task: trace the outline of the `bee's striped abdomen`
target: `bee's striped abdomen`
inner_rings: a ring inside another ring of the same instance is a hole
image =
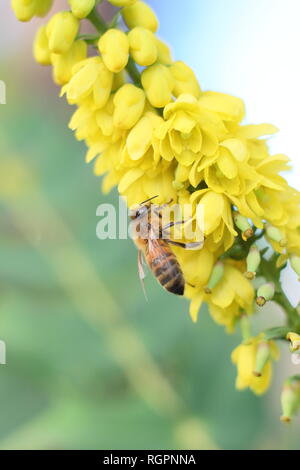
[[[160,284],[168,291],[179,296],[184,294],[185,281],[179,264],[175,256],[168,246],[165,251],[164,256],[159,256],[151,260],[150,264],[150,268]]]

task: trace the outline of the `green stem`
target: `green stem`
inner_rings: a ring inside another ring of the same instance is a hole
[[[87,18],[94,26],[100,34],[104,34],[109,28],[109,27],[103,19],[100,14],[95,7],[92,11],[88,16]],[[141,82],[141,76],[139,71],[135,63],[132,59],[130,57],[127,65],[126,70],[128,74],[131,78],[134,83],[135,84],[139,86]]]
[[[251,328],[248,315],[245,313],[241,316],[240,325],[243,341],[246,342],[251,338]]]
[[[300,317],[296,309],[292,305],[288,299],[282,288],[280,280],[280,271],[276,266],[276,261],[279,256],[275,254],[268,260],[263,259],[260,265],[259,273],[269,282],[273,282],[275,286],[275,291],[274,301],[284,308],[287,317],[288,325],[292,330],[296,332],[300,332]]]
[[[286,313],[288,321],[288,325],[291,327],[292,331],[300,333],[300,317],[298,314],[297,310],[292,306],[283,290],[280,287],[280,290],[275,293],[274,299],[277,303],[283,307]]]
[[[87,18],[94,26],[96,28],[98,32],[102,34],[106,32],[108,28],[105,22],[101,16],[98,12],[96,8],[94,8],[88,16]]]
[[[135,84],[140,85],[141,81],[141,76],[139,71],[135,63],[131,57],[130,57],[127,65],[126,70],[129,75],[132,79]]]

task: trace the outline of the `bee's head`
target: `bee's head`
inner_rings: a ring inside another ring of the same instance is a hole
[[[142,218],[148,214],[151,204],[150,202],[154,199],[158,197],[159,196],[155,196],[141,203],[139,206],[134,208],[130,210],[130,216],[132,220],[138,219]]]
[[[144,216],[148,214],[148,212],[150,204],[146,205],[139,206],[138,208],[137,208],[130,210],[130,216],[132,220],[143,218]]]

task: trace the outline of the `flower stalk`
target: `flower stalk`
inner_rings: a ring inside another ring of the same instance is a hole
[[[280,275],[289,261],[296,274],[300,277],[300,193],[290,186],[281,174],[289,169],[288,158],[283,154],[271,155],[265,138],[277,132],[277,128],[269,124],[244,125],[245,107],[243,101],[236,97],[211,91],[203,91],[193,70],[181,60],[174,60],[168,46],[156,35],[160,24],[154,12],[143,0],[107,0],[119,10],[108,25],[96,7],[102,2],[90,0],[69,0],[71,11],[58,12],[38,31],[34,46],[34,56],[40,64],[53,66],[53,76],[69,104],[78,106],[69,124],[78,140],[84,140],[87,146],[86,162],[93,162],[95,175],[102,176],[102,187],[105,194],[117,185],[120,195],[126,198],[130,207],[157,196],[156,203],[164,207],[172,201],[182,207],[189,203],[192,221],[202,233],[204,242],[198,250],[192,251],[174,248],[174,254],[182,271],[185,297],[190,300],[190,316],[194,322],[203,303],[207,303],[211,316],[230,333],[240,324],[243,343],[234,350],[232,358],[238,369],[237,389],[249,388],[258,394],[264,393],[271,382],[272,362],[280,357],[275,341],[293,339],[300,331],[300,310],[292,306],[283,289]],[[249,317],[272,299],[286,312],[286,325],[268,330],[255,337],[251,336]],[[53,0],[28,0],[25,7],[23,0],[14,0],[13,8],[19,20],[28,21],[34,16],[45,16],[51,7]],[[87,19],[97,31],[97,35],[80,35],[81,19]],[[290,389],[284,396],[285,418],[289,418]],[[184,236],[184,247],[195,241]],[[89,57],[89,46],[95,48]],[[204,209],[199,216],[198,207]]]

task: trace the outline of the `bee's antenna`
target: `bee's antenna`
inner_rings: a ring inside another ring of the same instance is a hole
[[[152,197],[146,200],[139,204],[141,206],[148,202],[149,202],[154,199],[160,196],[157,196],[159,195]]]

